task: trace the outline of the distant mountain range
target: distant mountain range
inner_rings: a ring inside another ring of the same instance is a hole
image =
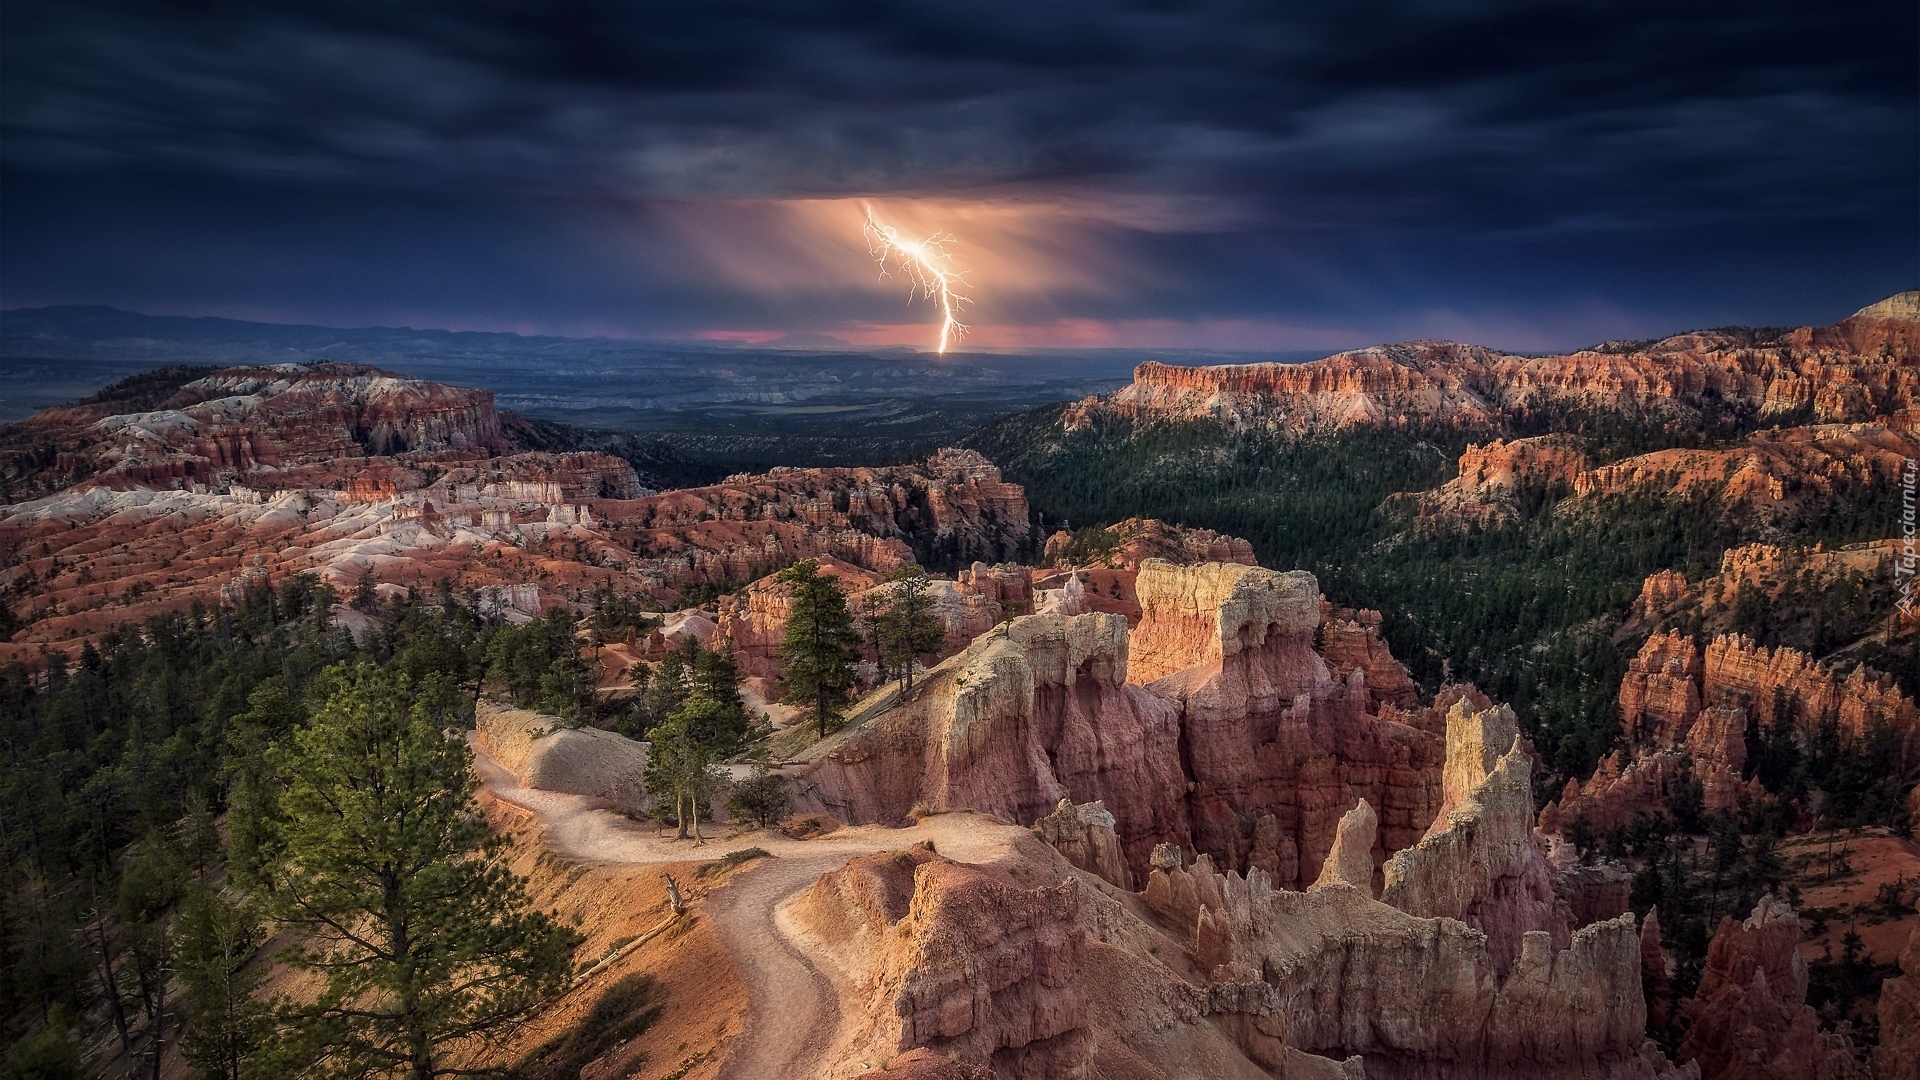
[[[148,315],[95,304],[0,310],[0,422],[18,421],[37,409],[86,397],[108,383],[154,367],[332,361],[369,364],[417,377],[493,390],[500,406],[531,418],[597,429],[667,437],[695,456],[747,469],[773,464],[833,464],[918,458],[994,419],[1027,408],[1114,390],[1127,383],[1136,364],[1151,359],[1190,363],[1310,359],[1311,354],[1236,355],[1158,350],[1099,350],[1012,354],[972,353],[938,356],[902,348],[862,349],[826,334],[793,334],[758,345],[658,342],[386,327],[346,329],[217,318]]]

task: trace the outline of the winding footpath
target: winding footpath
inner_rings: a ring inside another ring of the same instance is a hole
[[[531,812],[541,823],[544,843],[555,853],[576,861],[634,865],[681,863],[718,858],[731,852],[758,846],[771,855],[747,864],[695,905],[710,920],[748,988],[749,1010],[741,1037],[732,1042],[720,1070],[721,1080],[756,1080],[827,1077],[837,1049],[850,1035],[851,1012],[865,1002],[845,1003],[852,990],[824,958],[817,957],[785,915],[787,903],[820,877],[856,856],[896,850],[930,839],[944,856],[967,862],[987,862],[1003,856],[1023,830],[966,813],[933,816],[910,828],[848,826],[820,839],[801,841],[767,830],[714,839],[698,847],[656,836],[652,829],[597,807],[584,797],[522,787],[515,775],[476,747],[473,761],[482,786],[492,797]]]

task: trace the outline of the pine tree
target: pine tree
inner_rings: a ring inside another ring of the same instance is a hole
[[[176,966],[185,990],[182,1004],[186,1027],[181,1040],[182,1053],[201,1077],[240,1080],[253,1074],[246,1067],[265,1045],[270,1033],[270,1013],[256,992],[265,979],[264,967],[250,963],[266,937],[256,909],[245,899],[231,901],[205,885],[195,885],[188,894],[172,927]]]
[[[858,659],[859,640],[842,590],[835,580],[820,574],[817,561],[809,558],[782,572],[778,579],[791,589],[792,607],[780,652],[787,703],[811,707],[822,739],[852,697],[855,680],[853,665]]]
[[[768,736],[767,725],[752,720],[739,693],[737,669],[730,654],[694,647],[684,677],[684,698],[651,734],[646,781],[649,791],[673,791],[679,838],[687,838],[690,824],[694,841],[700,842],[699,825],[702,804],[710,806],[726,782],[718,766],[728,759],[755,752]]]
[[[944,629],[934,615],[932,598],[929,594],[931,580],[921,567],[909,564],[888,575],[893,590],[886,607],[875,620],[874,631],[883,667],[901,672],[904,692],[911,692],[914,665],[920,655],[936,650],[944,640]]]
[[[470,751],[458,726],[466,699],[452,682],[436,676],[419,682],[365,663],[328,669],[315,684],[313,718],[268,756],[280,782],[279,863],[272,869],[271,914],[301,942],[283,955],[295,965],[325,976],[318,999],[289,1010],[289,1034],[276,1049],[294,1059],[284,1066],[303,1075],[352,1076],[386,1073],[424,1080],[457,1073],[453,1055],[530,1013],[567,984],[577,934],[532,907],[523,882],[506,868],[473,799]]]

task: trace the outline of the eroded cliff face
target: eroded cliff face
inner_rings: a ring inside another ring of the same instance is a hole
[[[1749,435],[1742,446],[1719,449],[1667,449],[1590,467],[1577,437],[1555,434],[1472,446],[1461,456],[1457,478],[1432,491],[1396,498],[1393,503],[1412,507],[1417,525],[1430,529],[1494,524],[1519,518],[1522,493],[1563,494],[1586,500],[1631,493],[1649,493],[1682,498],[1706,497],[1723,508],[1770,519],[1784,518],[1815,500],[1893,489],[1904,462],[1920,454],[1910,414],[1903,413],[1867,423],[1833,424],[1765,430]]]
[[[928,952],[894,962],[887,986],[938,986],[938,993],[892,994],[903,1021],[883,1031],[887,1053],[926,1045],[1018,1075],[1035,1027],[1026,1019],[1040,989],[1020,988],[1003,1017],[1001,983],[981,984],[987,967],[1055,994],[1047,1066],[1066,1076],[1085,1064],[1066,1028],[1096,1025],[1095,944],[1152,942],[1112,898],[1131,885],[1192,966],[1190,974],[1145,996],[1230,1037],[1247,1059],[1284,1076],[1364,1068],[1367,1077],[1684,1077],[1644,1041],[1643,936],[1633,917],[1608,902],[1618,881],[1568,881],[1589,912],[1578,917],[1555,885],[1568,876],[1533,829],[1530,755],[1511,711],[1461,687],[1410,711],[1368,697],[1363,664],[1336,680],[1313,643],[1328,613],[1311,576],[1224,564],[1183,567],[1149,561],[1140,570],[1141,624],[1130,634],[1118,615],[1028,616],[990,633],[928,675],[916,700],[880,712],[827,742],[795,779],[802,800],[865,821],[920,808],[967,807],[1032,824],[1049,857],[1083,872],[1074,922],[1086,931],[1076,974],[1047,983],[1026,960],[997,962],[1000,934],[980,931],[985,961]],[[848,901],[846,883],[817,885],[824,910],[896,913],[867,923],[893,926],[925,888],[969,889],[953,874],[920,869],[913,890],[896,881],[888,900]],[[1129,994],[1139,998],[1171,954],[1162,946],[1129,960]],[[846,933],[848,940],[898,942],[918,929]],[[1028,899],[1012,898],[1014,935],[1024,932]],[[1020,945],[1038,955],[1068,957],[1054,945]],[[1082,996],[1060,995],[1059,980],[1079,983]]]
[[[1363,798],[1378,811],[1381,828],[1374,864],[1423,835],[1439,807],[1444,743],[1435,723],[1446,710],[1399,709],[1412,683],[1360,620],[1341,620],[1331,635],[1322,629],[1323,604],[1312,576],[1231,564],[1181,567],[1149,559],[1136,582],[1143,614],[1132,633],[1118,614],[1030,615],[989,633],[927,675],[913,699],[826,743],[799,775],[804,799],[859,820],[897,820],[914,807],[967,807],[1030,823],[1052,811],[1063,797],[1078,803],[1102,801],[1112,814],[1131,873],[1142,879],[1152,847],[1163,842],[1192,846],[1231,868],[1258,866],[1290,887],[1305,887],[1329,852],[1341,813]],[[1344,670],[1337,681],[1314,646],[1315,635],[1339,641]],[[1367,672],[1392,665],[1384,699],[1370,692]]]
[[[1341,813],[1363,798],[1377,810],[1382,827],[1378,862],[1425,831],[1439,806],[1438,768],[1444,757],[1444,741],[1428,730],[1390,718],[1395,710],[1375,703],[1364,663],[1347,668],[1337,681],[1313,643],[1321,624],[1321,600],[1311,574],[1222,565],[1182,567],[1148,561],[1136,585],[1143,610],[1129,678],[1177,707],[1194,824],[1190,844],[1229,868],[1259,867],[1284,887],[1305,887],[1325,857]]]
[[[898,821],[917,807],[935,810],[968,808],[1029,824],[1053,811],[1064,797],[1079,803],[1102,801],[1113,813],[1122,847],[1136,873],[1143,873],[1152,845],[1187,835],[1186,780],[1180,769],[1178,715],[1167,702],[1126,681],[1128,645],[1126,621],[1116,614],[1089,613],[1075,616],[1041,615],[1022,617],[975,640],[967,649],[926,674],[908,701],[826,742],[796,779],[800,803],[831,810],[855,821]]]
[[[1193,983],[1181,943],[1141,916],[1137,907],[1093,886],[1044,845],[1029,839],[992,864],[961,864],[922,848],[860,858],[822,877],[792,903],[791,918],[849,979],[853,996],[874,1006],[854,1019],[845,1061],[944,1060],[955,1070],[985,1069],[1002,1078],[1132,1077],[1141,1080],[1258,1080],[1278,1074],[1296,1080],[1365,1080],[1359,1061],[1338,1062],[1276,1044],[1244,1049],[1206,986]]]
[[[1187,368],[1151,362],[1136,369],[1133,384],[1105,397],[1089,398],[1066,410],[1062,422],[1071,429],[1105,421],[1210,420],[1234,429],[1294,432],[1438,422],[1497,431],[1528,415],[1571,406],[1689,419],[1737,408],[1762,418],[1806,415],[1821,423],[1858,423],[1914,408],[1914,369],[1920,362],[1912,294],[1901,294],[1828,328],[1804,328],[1778,338],[1740,330],[1681,334],[1645,345],[1611,345],[1561,356],[1519,357],[1475,346],[1426,341],[1358,350],[1303,364],[1260,364]]]
[[[866,1017],[862,1041],[883,1046],[883,1057],[921,1047],[992,1066],[997,1076],[1026,1080],[1089,1077],[1092,1057],[1087,991],[1080,978],[1087,933],[1079,923],[1079,892],[1072,883],[1026,888],[988,870],[952,862],[921,846],[901,852],[860,857],[822,878],[795,902],[796,914],[835,952],[866,997],[882,1004]]]
[[[1745,920],[1723,919],[1710,944],[1698,991],[1686,1007],[1691,1024],[1676,1054],[1677,1061],[1698,1064],[1703,1080],[1865,1080],[1867,1072],[1855,1062],[1848,1039],[1819,1031],[1818,1015],[1805,1003],[1808,973],[1799,951],[1800,925],[1796,912],[1784,902],[1766,896]]]
[[[945,451],[918,465],[875,469],[780,470],[699,489],[647,494],[626,462],[603,454],[499,453],[476,434],[465,449],[430,449],[219,472],[210,486],[190,466],[162,480],[115,469],[57,494],[0,508],[0,544],[23,556],[0,572],[0,587],[27,578],[35,594],[15,614],[31,624],[0,652],[26,655],[42,644],[78,644],[115,623],[140,619],[311,572],[343,591],[367,577],[382,585],[430,589],[443,581],[514,618],[603,589],[668,599],[697,586],[750,580],[805,557],[830,558],[875,574],[940,556],[1002,558],[1025,549],[1030,529],[1024,496],[975,453]],[[990,568],[941,610],[958,640],[992,624],[1004,585]],[[767,637],[773,606],[747,603],[736,622]],[[408,413],[387,424],[418,443],[438,422]],[[424,399],[435,402],[454,390],[425,383]],[[108,416],[129,431],[153,424]],[[283,421],[249,414],[249,424]],[[278,428],[255,432],[271,443]]]
[[[1591,497],[1639,491],[1669,492],[1677,495],[1710,494],[1723,505],[1776,518],[1814,498],[1874,488],[1891,488],[1905,461],[1920,454],[1920,443],[1913,435],[1909,413],[1871,423],[1829,424],[1762,431],[1749,436],[1744,446],[1723,450],[1669,449],[1638,456],[1576,474],[1571,481],[1576,496]]]
[[[724,647],[733,657],[742,677],[778,678],[781,669],[779,650],[785,638],[786,624],[792,612],[792,589],[779,580],[779,574],[768,574],[737,593],[721,597],[717,605],[715,648]],[[881,583],[883,575],[829,556],[816,559],[821,574],[834,580],[851,599],[850,609],[860,611],[858,599]]]
[[[640,554],[632,559],[634,576],[660,591],[701,583],[749,582],[801,558],[829,556],[882,573],[913,561],[932,567],[1002,562],[1021,556],[1029,546],[1031,528],[1023,489],[1002,480],[998,470],[973,451],[943,450],[917,465],[880,468],[775,469],[766,474],[734,476],[717,485],[673,491],[642,499],[593,506],[611,543]]]
[[[1532,760],[1522,743],[1513,712],[1506,705],[1477,710],[1464,700],[1454,705],[1447,715],[1447,757],[1443,775],[1442,808],[1428,832],[1413,846],[1397,852],[1385,863],[1383,902],[1414,915],[1452,918],[1484,932],[1495,971],[1504,976],[1517,961],[1528,934],[1542,931],[1556,948],[1565,948],[1574,917],[1555,890],[1552,868],[1533,831]]]
[[[318,364],[230,368],[188,383],[154,410],[115,414],[105,405],[51,408],[24,420],[20,430],[59,451],[54,470],[63,481],[119,488],[223,483],[249,476],[274,488],[280,477],[367,457],[440,452],[486,455],[509,450],[490,391],[454,387],[400,376],[362,365]]]
[[[1474,384],[1476,374],[1488,370],[1501,354],[1480,347],[1438,342],[1419,342],[1346,352],[1307,364],[1255,364],[1212,367],[1180,367],[1154,362],[1140,364],[1130,385],[1105,398],[1090,398],[1069,409],[1063,421],[1070,428],[1091,425],[1109,417],[1133,420],[1206,419],[1237,429],[1269,428],[1301,431],[1387,424],[1446,417],[1462,423],[1491,425],[1497,417],[1496,407]]]
[[[1789,729],[1811,737],[1831,717],[1843,737],[1858,738],[1879,724],[1895,733],[1906,755],[1920,754],[1920,710],[1887,677],[1860,666],[1844,678],[1795,649],[1764,649],[1740,634],[1716,636],[1704,650],[1688,635],[1671,632],[1652,635],[1629,665],[1618,696],[1628,749],[1611,754],[1585,783],[1570,781],[1561,797],[1542,811],[1541,828],[1556,833],[1578,820],[1594,835],[1628,824],[1640,813],[1662,813],[1662,796],[1672,782],[1699,780],[1707,810],[1733,810],[1743,795],[1761,793],[1756,779],[1743,780],[1749,734]]]
[[[1256,1056],[1285,1047],[1329,1058],[1363,1055],[1368,1077],[1652,1077],[1672,1074],[1666,1062],[1645,1043],[1638,935],[1631,915],[1582,929],[1560,950],[1545,931],[1527,934],[1510,972],[1502,979],[1481,933],[1451,918],[1421,918],[1368,898],[1364,890],[1344,883],[1325,883],[1306,893],[1274,888],[1261,870],[1221,874],[1204,855],[1190,867],[1158,865],[1148,883],[1145,900],[1158,917],[1191,935],[1191,948],[1220,1018]]]
[[[1804,595],[1845,587],[1845,578],[1855,576],[1864,580],[1894,576],[1890,562],[1899,555],[1900,540],[1884,539],[1828,548],[1818,543],[1809,549],[1757,542],[1723,550],[1718,571],[1693,582],[1676,571],[1662,571],[1648,577],[1628,616],[1628,627],[1640,631],[1657,630],[1691,614],[1706,633],[1719,634],[1733,630],[1736,607],[1743,593],[1771,603],[1795,588]]]
[[[1434,522],[1492,524],[1518,517],[1516,498],[1524,489],[1550,490],[1556,486],[1571,491],[1578,479],[1588,471],[1588,459],[1577,437],[1555,434],[1470,445],[1460,458],[1457,477],[1440,488],[1419,494],[1411,500],[1418,517]]]

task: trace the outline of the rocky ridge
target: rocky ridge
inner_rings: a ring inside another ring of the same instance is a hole
[[[1529,489],[1547,496],[1569,495],[1585,500],[1632,493],[1648,493],[1679,498],[1706,497],[1721,506],[1776,521],[1810,502],[1866,491],[1892,490],[1906,462],[1920,456],[1920,441],[1914,434],[1911,414],[1904,413],[1868,423],[1829,424],[1760,431],[1731,449],[1667,449],[1593,467],[1576,437],[1556,434],[1473,445],[1460,458],[1458,476],[1438,489],[1395,500],[1410,506],[1418,521],[1429,528],[1470,524],[1485,526],[1519,519],[1519,498]]]
[[[33,483],[80,479],[64,490],[0,508],[0,585],[23,627],[0,652],[27,657],[43,644],[72,648],[111,625],[226,598],[308,572],[344,591],[367,579],[391,591],[447,585],[515,618],[579,600],[595,587],[661,597],[748,580],[803,557],[829,557],[881,573],[909,562],[1001,560],[1026,552],[1031,539],[1025,496],[976,453],[945,450],[919,465],[874,469],[780,469],[701,488],[650,494],[624,460],[598,453],[516,452],[489,395],[342,365],[232,369],[189,382],[158,410],[121,414],[96,404],[45,411],[6,431],[6,445],[35,448],[7,459],[15,474],[56,449],[61,466],[32,473]]]
[[[1749,734],[1788,729],[1810,738],[1829,720],[1843,737],[1858,738],[1879,724],[1895,732],[1906,755],[1920,754],[1920,709],[1886,677],[1859,666],[1844,678],[1795,649],[1767,649],[1740,635],[1718,635],[1703,649],[1688,635],[1668,631],[1651,636],[1630,664],[1618,700],[1628,750],[1612,752],[1585,783],[1570,779],[1560,797],[1540,812],[1541,828],[1558,834],[1578,822],[1588,835],[1602,835],[1644,813],[1661,813],[1667,785],[1682,778],[1699,780],[1706,810],[1735,810],[1742,796],[1761,794],[1757,780],[1743,779]]]
[[[1311,575],[1227,564],[1181,567],[1149,560],[1140,571],[1141,622],[1130,632],[1122,616],[1099,613],[1025,616],[989,633],[927,674],[913,697],[824,742],[795,776],[805,803],[862,821],[898,821],[915,809],[970,808],[1029,823],[1053,811],[1061,799],[1103,803],[1113,816],[1131,874],[1143,879],[1153,847],[1166,842],[1196,847],[1230,869],[1257,866],[1288,887],[1305,887],[1326,857],[1343,810],[1363,798],[1379,811],[1382,839],[1374,863],[1422,836],[1439,808],[1444,714],[1466,691],[1452,691],[1426,716],[1375,700],[1362,663],[1342,668],[1338,679],[1312,643],[1321,632],[1323,605]],[[1351,622],[1344,634],[1365,639],[1366,630]],[[1383,653],[1366,656],[1376,668],[1391,662]]]
[[[1500,431],[1530,415],[1571,408],[1689,418],[1733,408],[1762,419],[1807,417],[1822,423],[1858,423],[1914,408],[1914,368],[1920,365],[1912,295],[1903,293],[1826,328],[1802,328],[1782,335],[1733,329],[1683,334],[1644,344],[1604,346],[1560,356],[1527,357],[1446,342],[1417,342],[1350,351],[1309,363],[1182,367],[1150,362],[1136,368],[1133,384],[1105,397],[1089,398],[1067,409],[1061,421],[1068,430],[1108,422],[1209,421],[1234,429],[1297,432],[1435,422]]]

